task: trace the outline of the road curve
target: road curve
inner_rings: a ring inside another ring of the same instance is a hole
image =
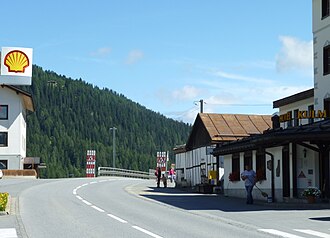
[[[181,208],[162,203],[163,190],[154,188],[154,181],[119,178],[96,178],[94,179],[72,179],[52,180],[25,189],[19,196],[19,211],[23,229],[20,232],[23,237],[37,238],[58,237],[77,237],[81,238],[88,237],[149,237],[160,238],[164,237],[197,238],[208,237],[267,237],[267,235],[247,226],[227,223],[215,218],[197,214]],[[171,192],[170,188],[165,191]]]

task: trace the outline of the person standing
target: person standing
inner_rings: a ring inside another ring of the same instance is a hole
[[[172,167],[169,171],[169,175],[171,183],[173,182],[174,178],[174,170]]]
[[[253,200],[252,191],[256,181],[256,175],[255,171],[252,170],[249,165],[245,165],[245,170],[241,173],[241,177],[244,182],[245,180],[245,185],[247,196],[246,204],[253,204]]]
[[[157,177],[157,187],[159,188],[160,187],[161,173],[161,168],[159,167],[157,167],[157,169],[155,173]]]
[[[165,189],[167,186],[167,178],[166,174],[163,174],[162,177],[162,181]]]

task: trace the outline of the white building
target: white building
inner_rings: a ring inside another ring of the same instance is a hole
[[[301,191],[310,186],[317,187],[322,191],[322,199],[330,199],[330,153],[330,77],[330,0],[313,0],[314,67],[314,88],[273,102],[273,108],[279,108],[279,116],[273,116],[273,129],[265,132],[258,136],[252,136],[248,139],[226,144],[214,150],[214,154],[218,156],[224,156],[225,176],[225,184],[229,185],[226,193],[230,196],[246,197],[244,182],[239,179],[230,179],[230,174],[243,172],[245,164],[249,163],[256,172],[259,179],[257,186],[269,194],[275,201],[285,201],[291,199],[301,198]],[[255,188],[253,196],[262,199],[261,194]],[[261,165],[266,165],[263,170]]]
[[[328,114],[330,113],[330,27],[329,0],[313,0],[312,4],[313,8],[313,26],[314,60],[314,104],[315,110],[321,110],[326,109]]]
[[[193,187],[203,185],[219,185],[219,181],[223,176],[223,158],[213,156],[212,152],[215,147],[221,146],[222,143],[236,140],[248,137],[253,134],[259,134],[271,127],[271,115],[218,114],[214,113],[198,113],[186,145],[175,148],[174,150],[176,161],[176,181],[178,186],[185,186]]]
[[[32,96],[28,93],[15,87],[7,85],[0,85],[0,168],[4,167],[7,169],[11,169],[15,170],[19,169],[23,169],[23,165],[26,154],[26,118],[29,112],[34,112],[34,106]]]

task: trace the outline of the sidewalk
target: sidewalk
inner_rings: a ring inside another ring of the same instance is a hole
[[[206,194],[198,193],[186,188],[184,189],[175,188],[174,184],[168,184],[167,188],[159,187],[158,189],[152,181],[149,186],[142,185],[134,188],[134,192],[143,197],[149,199],[184,209],[191,210],[210,210],[233,211],[248,211],[271,210],[307,210],[330,209],[330,203],[323,203],[319,200],[317,203],[311,204],[305,203],[304,200],[297,200],[298,203],[288,202],[278,202],[268,203],[266,198],[263,200],[255,200],[253,205],[246,204],[246,199],[244,198],[231,197],[220,194]]]

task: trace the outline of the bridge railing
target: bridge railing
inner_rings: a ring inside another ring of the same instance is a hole
[[[128,177],[132,178],[151,179],[155,179],[155,175],[154,174],[155,170],[149,170],[149,172],[138,171],[132,170],[123,169],[108,167],[98,167],[98,176],[111,176]]]

